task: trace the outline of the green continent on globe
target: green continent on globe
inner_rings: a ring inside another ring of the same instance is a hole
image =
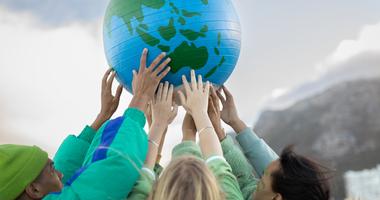
[[[172,18],[174,17],[170,18],[168,26],[160,26],[158,30],[159,30],[159,35],[160,33],[161,37],[168,41],[172,39],[176,34],[176,30],[174,26],[174,18]]]
[[[147,44],[151,46],[154,46],[160,43],[160,40],[151,35],[143,30],[141,29],[143,28],[138,27],[136,30],[142,40]]]
[[[159,9],[165,5],[165,0],[136,0],[132,1],[124,0],[112,0],[109,5],[108,10],[106,13],[105,20],[105,27],[106,25],[108,31],[112,31],[110,30],[111,20],[113,16],[116,16],[122,18],[124,22],[127,26],[129,31],[132,35],[133,29],[131,21],[135,17],[140,23],[144,21],[144,17],[142,9],[142,6],[145,6],[156,9]]]
[[[201,0],[203,4],[207,5],[208,4],[208,0]]]
[[[184,9],[182,11],[183,16],[188,17],[201,16],[201,13],[197,12],[191,12]]]
[[[184,67],[189,67],[194,70],[199,69],[205,66],[207,62],[209,57],[207,48],[204,46],[198,47],[193,43],[192,42],[190,46],[187,42],[184,41],[172,52],[168,55],[172,60],[170,64],[172,73],[175,73]]]

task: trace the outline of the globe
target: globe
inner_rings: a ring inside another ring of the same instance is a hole
[[[241,31],[238,17],[231,0],[111,0],[105,14],[103,33],[105,52],[108,64],[116,71],[118,81],[130,92],[132,92],[132,70],[138,71],[141,54],[144,48],[148,48],[148,64],[162,52],[166,52],[168,57],[172,59],[170,63],[171,71],[163,80],[169,82],[178,88],[182,83],[181,75],[186,75],[189,81],[190,70],[194,69],[197,74],[201,74],[203,78],[218,86],[222,85],[229,77],[234,69],[240,53],[241,37]]]

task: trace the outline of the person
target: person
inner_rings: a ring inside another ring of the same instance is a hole
[[[47,153],[35,146],[7,145],[0,145],[0,170],[0,199],[4,200],[17,199],[114,199],[125,199],[132,188],[139,175],[139,171],[146,156],[148,145],[147,137],[144,130],[145,120],[144,112],[146,112],[147,104],[153,97],[159,83],[171,68],[167,66],[171,59],[162,60],[167,56],[163,53],[159,56],[147,68],[146,61],[148,52],[145,48],[141,56],[139,72],[133,71],[133,97],[123,116],[112,120],[108,120],[117,108],[122,89],[120,85],[114,97],[111,93],[112,83],[115,76],[114,72],[108,71],[102,81],[102,109],[92,126],[86,126],[79,136],[70,135],[64,141],[57,152],[53,161],[48,158]]]
[[[231,168],[223,157],[223,153],[214,129],[207,114],[209,91],[210,85],[208,82],[204,85],[202,81],[202,77],[198,75],[198,82],[196,79],[194,70],[191,71],[191,84],[189,84],[183,75],[183,84],[185,91],[184,95],[181,91],[179,94],[180,101],[187,112],[188,116],[184,118],[184,129],[186,127],[185,123],[189,123],[189,115],[194,119],[194,125],[198,131],[200,143],[198,147],[193,140],[196,133],[189,132],[185,132],[182,143],[178,144],[172,151],[172,160],[162,173],[158,180],[153,171],[144,170],[139,180],[129,196],[128,200],[140,200],[144,199],[159,200],[163,199],[172,200],[177,199],[190,200],[211,200],[232,199],[236,200],[243,199],[239,186],[235,177],[232,173]],[[158,145],[160,137],[157,137],[155,143]],[[156,157],[153,153],[152,158]],[[199,156],[192,156],[196,154]]]
[[[238,179],[239,185],[245,199],[264,200],[280,200],[284,199],[289,200],[307,199],[320,200],[328,200],[330,196],[330,190],[328,182],[330,170],[316,162],[295,153],[292,146],[285,147],[279,158],[269,146],[261,139],[239,118],[232,94],[223,86],[224,97],[219,91],[211,90],[209,109],[208,113],[221,143],[224,155],[226,159],[231,166],[233,172]],[[242,150],[234,145],[232,138],[225,133],[221,126],[221,119],[232,127],[237,133],[236,138]],[[259,182],[252,173],[253,168],[261,179]],[[219,109],[219,102],[221,102],[223,109]]]

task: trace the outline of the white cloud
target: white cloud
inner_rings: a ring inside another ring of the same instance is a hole
[[[41,29],[35,24],[36,19],[31,14],[16,14],[0,7],[1,18],[0,29],[0,83],[2,87],[0,94],[2,114],[7,131],[0,134],[1,142],[7,142],[6,138],[12,133],[30,139],[30,143],[34,143],[48,149],[52,153],[56,150],[60,143],[68,133],[74,134],[80,131],[85,124],[91,123],[99,110],[100,80],[107,67],[103,51],[101,39],[101,22],[91,25],[96,28],[90,29],[79,24],[75,24],[57,29]],[[129,95],[124,95],[123,106],[126,105]],[[91,30],[97,30],[95,35]]]
[[[21,14],[10,12],[0,7],[1,18],[0,29],[0,83],[2,87],[0,91],[0,143],[14,143],[36,145],[48,150],[52,157],[67,134],[78,134],[86,124],[90,124],[100,109],[100,80],[107,67],[102,45],[101,30],[101,22],[84,27],[81,23],[54,29],[42,29],[36,25],[34,15],[25,13]],[[173,125],[169,128],[163,151],[163,163],[169,163],[172,148],[181,141],[181,125],[185,112],[181,109]],[[131,98],[130,94],[124,91],[119,108],[115,116],[122,115],[123,109],[127,107]],[[93,30],[97,31],[94,35]]]

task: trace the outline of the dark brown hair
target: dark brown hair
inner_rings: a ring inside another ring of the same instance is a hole
[[[281,166],[279,170],[272,174],[272,188],[274,192],[281,194],[284,200],[330,200],[330,189],[329,180],[331,177],[332,171],[318,163],[310,159],[300,155],[296,154],[293,150],[293,146],[287,146],[282,152],[280,158],[280,164]]]

